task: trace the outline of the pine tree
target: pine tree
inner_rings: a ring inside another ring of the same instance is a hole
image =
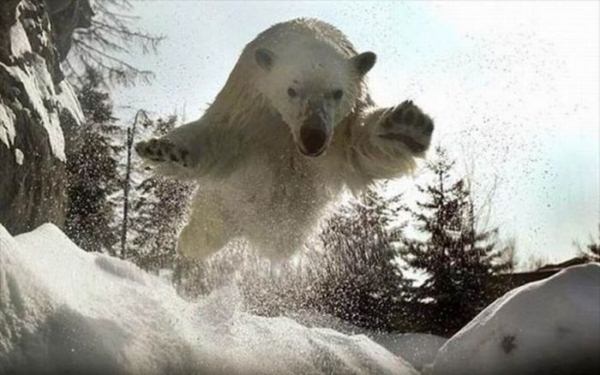
[[[186,182],[154,176],[147,172],[142,177],[142,181],[136,188],[137,198],[133,203],[132,209],[131,228],[133,234],[130,248],[128,250],[129,257],[142,268],[153,271],[157,271],[161,269],[172,269],[177,259],[176,249],[177,235],[185,215],[189,198],[192,191],[192,186]],[[166,119],[159,119],[148,124],[153,130],[154,136],[159,137],[172,130],[178,120],[174,115]]]
[[[402,320],[403,312],[401,308],[407,283],[396,261],[399,255],[396,244],[402,239],[403,226],[397,222],[400,206],[401,194],[386,199],[377,190],[369,189],[365,194],[362,200],[329,219],[320,239],[324,249],[323,253],[313,252],[311,266],[307,271],[312,273],[311,282],[316,293],[312,302],[317,310],[330,314],[359,326],[373,329],[390,330],[397,328],[397,323]]]
[[[109,94],[100,88],[101,78],[95,70],[88,68],[77,94],[85,117],[85,123],[80,126],[71,125],[65,128],[68,178],[68,206],[66,215],[65,232],[76,244],[88,251],[102,251],[112,253],[117,239],[114,221],[115,203],[111,196],[121,187],[118,172],[119,147],[115,145],[113,138],[120,132],[113,116],[113,109]]]
[[[422,317],[419,330],[445,335],[451,334],[463,326],[491,301],[489,299],[494,285],[492,276],[510,267],[507,261],[503,261],[495,239],[498,229],[478,230],[475,209],[465,178],[453,178],[454,164],[443,149],[437,147],[435,159],[426,165],[435,177],[434,181],[424,186],[419,185],[417,190],[427,198],[417,203],[417,209],[405,207],[415,222],[422,238],[404,238],[401,252],[408,266],[425,273],[425,281],[420,285],[413,288],[413,301],[418,308],[413,315]]]
[[[598,231],[596,239],[592,236],[590,236],[589,242],[583,246],[579,243],[575,242],[576,247],[580,255],[590,261],[596,262],[600,262],[600,223],[598,226]]]

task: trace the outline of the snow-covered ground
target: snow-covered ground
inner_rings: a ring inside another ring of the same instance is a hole
[[[600,264],[593,263],[564,270],[550,278],[522,286],[506,294],[483,311],[440,349],[432,369],[432,374],[570,374],[600,374]]]
[[[508,293],[491,305],[451,339],[419,334],[391,335],[370,333],[330,317],[300,316],[291,318],[264,318],[243,312],[235,288],[223,289],[194,303],[181,299],[165,280],[145,273],[130,263],[103,255],[84,252],[76,246],[55,226],[47,224],[29,233],[13,237],[0,225],[0,374],[65,373],[142,374],[417,374],[403,358],[427,374],[557,374],[600,373],[600,264],[591,264],[568,269],[546,280],[529,284]]]
[[[318,314],[307,312],[299,312],[292,317],[301,323],[311,327],[324,327],[333,329],[346,334],[363,334],[384,347],[389,351],[410,363],[416,370],[420,370],[426,366],[433,363],[438,351],[445,343],[449,339],[431,334],[417,333],[397,333],[375,332],[364,328],[358,327],[350,323],[329,315]]]
[[[396,355],[400,356],[412,365],[415,369],[420,370],[433,363],[440,348],[444,345],[448,338],[446,338],[430,334],[414,333],[408,333],[404,334],[390,334],[368,335],[375,341]]]
[[[0,224],[0,373],[30,373],[176,374],[187,373],[216,374],[417,374],[410,365],[363,335],[350,336],[326,328],[310,328],[286,318],[264,318],[241,312],[238,306],[239,299],[234,290],[223,290],[195,303],[184,301],[165,281],[145,273],[130,263],[103,255],[87,253],[78,248],[55,226],[47,224],[30,233],[11,237]]]

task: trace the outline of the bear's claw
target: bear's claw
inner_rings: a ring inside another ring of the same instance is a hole
[[[152,140],[140,142],[135,145],[135,149],[139,156],[145,159],[155,162],[171,162],[179,164],[185,167],[187,167],[191,165],[190,159],[188,151],[179,147],[172,142],[166,139],[150,139]]]
[[[391,108],[381,121],[381,125],[382,131],[377,135],[382,139],[401,142],[409,148],[414,153],[423,153],[429,146],[434,127],[433,122],[430,117],[424,114],[412,101],[408,100],[395,107]]]

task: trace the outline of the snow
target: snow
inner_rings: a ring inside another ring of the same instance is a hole
[[[22,165],[24,161],[24,156],[23,152],[19,148],[15,148],[14,154],[15,152],[15,158],[16,162],[18,165]]]
[[[84,118],[82,111],[71,86],[64,79],[56,87],[50,74],[45,60],[40,56],[32,52],[31,46],[22,23],[17,19],[16,23],[9,29],[12,55],[18,58],[27,53],[27,58],[19,65],[11,66],[0,63],[0,67],[22,84],[34,110],[39,117],[42,125],[47,132],[50,145],[53,155],[62,161],[66,161],[64,149],[64,139],[60,124],[60,110],[67,110],[77,123],[82,123]],[[16,116],[0,102],[0,140],[9,147],[14,143],[15,133],[14,121]],[[42,33],[40,39],[43,44],[45,37]],[[20,9],[18,6],[16,16],[19,16]]]
[[[359,327],[333,316],[325,314],[318,314],[305,311],[294,314],[293,318],[304,324],[313,327],[327,327],[348,334],[363,334],[379,344],[389,351],[405,360],[418,371],[427,365],[432,364],[438,351],[444,344],[447,340],[447,338],[435,335],[422,333],[399,333],[379,332]]]
[[[24,54],[33,52],[27,36],[27,35],[23,26],[19,20],[21,11],[20,6],[17,6],[15,14],[16,21],[14,25],[9,29],[9,36],[11,51],[12,56],[17,57],[22,57]]]
[[[23,70],[17,66],[7,66],[1,63],[0,66],[18,81],[22,83],[34,109],[40,119],[41,123],[48,135],[51,148],[53,155],[62,161],[66,161],[64,150],[64,138],[60,126],[59,118],[57,112],[49,112],[44,105],[44,99],[52,99],[54,95],[53,91],[52,80],[47,70],[44,60],[40,57],[36,55],[31,55],[30,60],[34,67],[33,69],[27,64]]]
[[[145,273],[131,263],[104,255],[84,252],[75,245],[55,226],[47,223],[32,232],[13,237],[0,225],[0,373],[67,373],[154,374],[172,373],[233,374],[417,374],[408,364],[363,335],[348,335],[329,329],[307,327],[289,318],[264,318],[240,310],[240,297],[234,288],[225,288],[195,302],[183,300],[164,279]]]
[[[412,365],[415,369],[420,370],[433,363],[438,352],[448,339],[437,335],[418,333],[407,333],[403,334],[382,334],[371,336],[374,340],[394,354],[400,356]]]
[[[75,120],[78,123],[83,123],[85,120],[83,113],[76,95],[71,85],[65,80],[64,80],[59,83],[57,93],[57,97],[62,109],[67,110]]]
[[[483,311],[441,348],[432,369],[431,374],[600,374],[600,263],[591,263],[586,265],[568,268],[547,279],[525,285],[506,294]]]
[[[332,317],[301,313],[291,318],[265,318],[244,312],[238,292],[234,287],[226,287],[196,301],[188,301],[178,296],[166,278],[147,274],[131,263],[101,254],[85,252],[77,247],[55,226],[47,223],[32,232],[13,237],[0,225],[0,373],[67,373],[155,374],[170,373],[237,374],[417,374],[415,368],[426,374],[559,374],[600,373],[600,265],[596,263],[569,268],[548,279],[522,286],[498,299],[449,340],[437,336],[422,334],[390,334],[370,332]]]
[[[0,141],[10,148],[14,142],[15,134],[16,136],[14,125],[14,115],[11,111],[7,111],[5,107],[0,103]]]

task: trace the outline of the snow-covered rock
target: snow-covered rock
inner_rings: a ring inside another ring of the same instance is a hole
[[[145,273],[130,263],[104,255],[84,252],[75,245],[55,226],[47,224],[30,233],[13,237],[0,225],[0,373],[24,373],[179,374],[183,373],[220,374],[417,374],[410,365],[363,335],[346,335],[330,329],[307,327],[288,318],[263,318],[238,310],[240,299],[235,290],[224,289],[194,303],[181,299],[172,287],[162,279]]]
[[[446,343],[439,351],[431,372],[437,374],[600,374],[600,264],[593,263],[566,269],[548,279],[524,285],[508,293],[493,303]]]
[[[65,122],[78,123],[82,121],[83,115],[74,92],[64,78],[60,66],[60,58],[54,44],[56,38],[65,38],[70,40],[72,29],[60,33],[61,25],[51,24],[44,1],[24,0],[0,1],[0,166],[0,219],[12,232],[22,232],[48,221],[60,224],[65,218],[65,142],[61,126]],[[74,1],[60,1],[55,2],[68,3]]]

